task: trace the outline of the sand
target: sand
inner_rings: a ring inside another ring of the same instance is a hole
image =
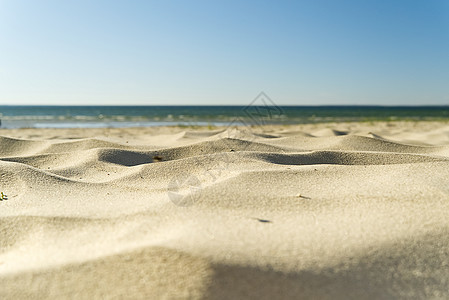
[[[0,129],[0,191],[7,195],[7,200],[0,201],[0,299],[7,299],[121,299],[171,299],[175,298],[208,299],[448,299],[449,292],[449,122],[380,122],[232,128],[183,128],[177,127],[110,129]]]

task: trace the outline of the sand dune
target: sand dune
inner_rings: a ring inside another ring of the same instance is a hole
[[[449,298],[449,127],[448,123],[426,122],[392,122],[386,123],[359,123],[203,129],[188,130],[176,127],[107,129],[0,129],[0,190],[9,198],[0,202],[0,299],[46,298],[50,299],[73,298],[79,299],[110,298],[154,299],[161,298],[228,299],[254,298],[269,299],[406,299]]]

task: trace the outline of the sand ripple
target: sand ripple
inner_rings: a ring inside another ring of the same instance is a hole
[[[449,298],[449,127],[442,123],[385,123],[373,124],[354,123],[334,125],[308,125],[287,127],[245,128],[187,131],[177,128],[6,130],[0,131],[0,188],[9,198],[0,202],[0,299],[30,298],[205,298],[236,299],[245,297],[268,299],[296,298],[342,299],[379,298],[404,299]]]

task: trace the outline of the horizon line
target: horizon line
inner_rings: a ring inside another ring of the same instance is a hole
[[[197,104],[199,105],[191,104],[169,104],[165,105],[157,104],[100,104],[96,105],[72,104],[60,104],[56,105],[52,104],[0,104],[0,107],[233,107],[262,106],[267,106],[272,107],[276,106],[283,107],[391,107],[449,107],[449,104],[438,104],[408,105],[399,105],[395,104],[391,105],[384,104],[378,105],[380,104],[327,104],[305,105],[285,105],[281,104],[269,105],[252,105],[248,104],[244,105],[236,104],[223,105],[213,104]]]

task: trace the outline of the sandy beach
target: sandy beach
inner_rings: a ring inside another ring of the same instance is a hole
[[[374,122],[228,128],[183,128],[179,127],[92,129],[0,129],[0,191],[5,197],[0,203],[0,299],[176,299],[448,299],[449,292],[449,122]]]

